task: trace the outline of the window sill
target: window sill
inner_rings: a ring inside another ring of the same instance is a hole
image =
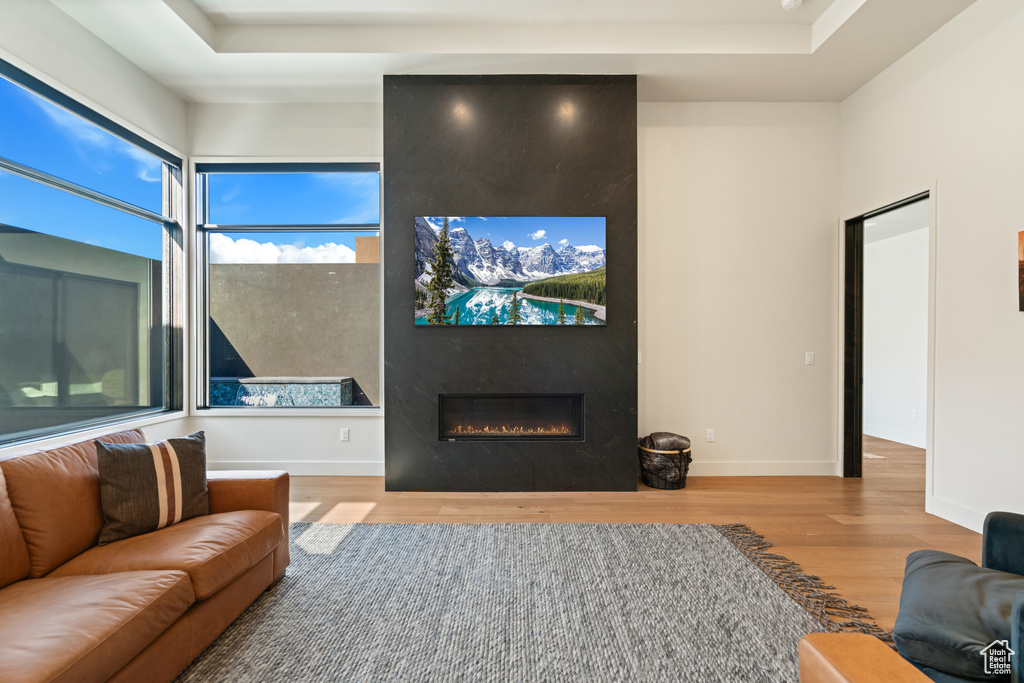
[[[245,408],[215,407],[213,408],[198,408],[193,412],[193,417],[319,417],[336,419],[343,417],[383,417],[383,407],[327,407],[317,408],[261,407]]]
[[[128,418],[122,421],[108,422],[103,424],[72,431],[68,431],[53,435],[13,442],[0,447],[0,456],[16,455],[53,448],[76,443],[115,432],[134,429],[187,418],[189,415],[185,410],[161,412],[136,418]]]

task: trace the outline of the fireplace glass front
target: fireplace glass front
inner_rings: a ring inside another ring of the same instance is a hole
[[[439,398],[439,439],[443,441],[470,440],[583,440],[584,430],[583,394],[515,394],[509,395],[473,394],[441,394]]]

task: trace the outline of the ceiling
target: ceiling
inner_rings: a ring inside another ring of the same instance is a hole
[[[374,102],[382,100],[382,74],[471,74],[530,73],[637,74],[640,101],[841,101],[971,4],[975,0],[805,0],[799,9],[786,13],[777,0],[435,0],[49,0],[107,44],[189,102]]]
[[[867,219],[864,224],[864,239],[865,245],[918,230],[928,228],[931,220],[929,200],[922,200]]]
[[[355,23],[368,24],[401,22],[434,24],[451,23],[529,22],[558,23],[594,22],[700,24],[811,24],[832,4],[831,0],[809,1],[798,11],[789,13],[782,10],[780,2],[766,2],[762,0],[707,0],[698,2],[673,0],[646,0],[642,2],[623,2],[619,0],[520,0],[501,2],[474,0],[380,0],[369,2],[338,0],[192,0],[213,22],[224,25],[237,24]]]

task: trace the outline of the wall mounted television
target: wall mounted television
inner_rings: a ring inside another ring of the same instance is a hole
[[[593,326],[606,324],[606,219],[602,217],[438,217],[424,216],[415,218],[415,323],[419,325],[556,325]]]

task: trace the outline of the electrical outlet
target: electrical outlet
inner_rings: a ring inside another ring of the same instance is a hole
[[[715,430],[712,428],[706,430],[706,442],[715,442]]]
[[[911,413],[911,417],[912,421],[918,421],[919,417],[918,410],[912,410]]]
[[[345,442],[349,441],[350,437],[350,432],[349,428],[340,428],[340,441]]]

